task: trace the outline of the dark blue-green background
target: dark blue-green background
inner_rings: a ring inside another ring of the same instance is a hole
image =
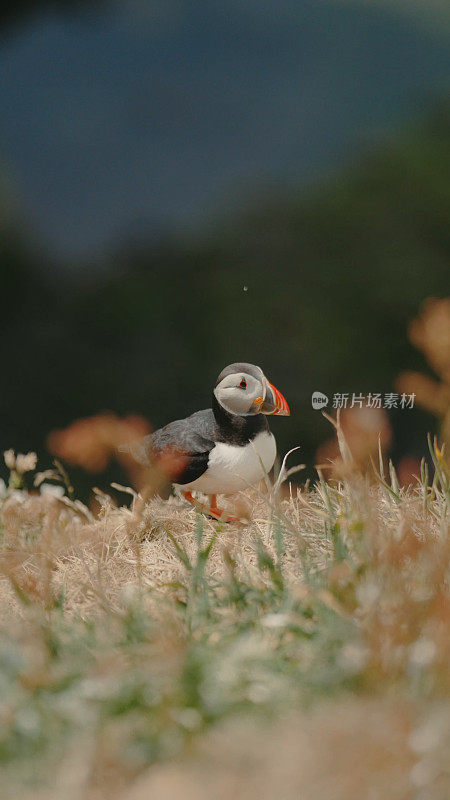
[[[47,431],[103,409],[144,413],[156,426],[207,404],[214,377],[229,360],[255,360],[291,401],[292,418],[275,422],[281,450],[300,443],[310,464],[317,444],[328,434],[326,423],[310,408],[311,391],[390,391],[400,369],[425,366],[407,341],[406,326],[426,296],[448,294],[450,286],[450,118],[449,113],[450,21],[424,3],[390,5],[303,0],[295,2],[149,2],[127,0],[120,3],[18,3],[2,11],[0,152],[2,357],[1,362],[0,446],[43,449]],[[419,413],[395,415],[394,456],[423,451],[423,434],[434,422]]]

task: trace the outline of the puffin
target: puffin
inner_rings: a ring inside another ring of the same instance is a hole
[[[226,522],[237,521],[235,517],[220,509],[217,504],[217,494],[231,494],[255,485],[272,469],[276,455],[276,443],[266,417],[278,415],[288,416],[290,411],[287,401],[278,389],[270,383],[259,366],[243,362],[236,362],[225,367],[218,376],[212,394],[211,408],[198,411],[185,418],[171,422],[135,443],[119,448],[127,451],[141,464],[149,466],[163,456],[171,453],[181,456],[176,469],[168,476],[175,488],[188,501],[209,517]],[[197,491],[209,497],[209,504],[202,503],[192,495]]]

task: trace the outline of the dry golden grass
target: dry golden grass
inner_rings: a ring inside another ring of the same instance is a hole
[[[2,616],[0,658],[5,666],[4,695],[0,719],[0,759],[6,767],[8,791],[39,798],[172,798],[303,798],[307,800],[391,799],[446,800],[450,795],[448,710],[450,706],[450,472],[442,450],[432,446],[433,477],[423,462],[421,478],[408,488],[399,488],[394,470],[384,476],[381,457],[375,481],[357,469],[338,423],[342,477],[329,484],[321,478],[315,487],[248,492],[233,500],[246,523],[225,525],[204,518],[176,497],[168,501],[134,494],[131,507],[117,507],[108,496],[98,493],[102,511],[96,519],[81,502],[46,491],[29,493],[19,486],[23,474],[17,471],[1,506],[2,543],[0,553]]]
[[[186,502],[177,498],[166,500],[156,497],[151,498],[137,515],[129,508],[115,506],[110,498],[102,496],[103,507],[99,519],[89,519],[87,508],[84,515],[54,496],[17,493],[4,502],[2,517],[5,533],[1,561],[3,576],[3,592],[18,614],[24,609],[14,589],[20,589],[40,600],[57,596],[64,586],[66,613],[87,616],[101,611],[103,603],[116,609],[122,606],[121,596],[132,586],[154,589],[179,579],[185,570],[174,548],[172,537],[179,539],[192,558],[196,551],[196,530],[201,522],[205,537],[212,535],[218,527],[215,521],[202,517]],[[236,503],[252,507],[252,525],[222,525],[220,532],[220,547],[214,549],[208,562],[208,569],[211,575],[224,577],[227,569],[222,554],[223,547],[231,550],[242,571],[255,572],[256,554],[254,535],[256,530],[270,547],[271,541],[271,512],[264,498],[250,492]],[[292,575],[299,574],[295,543],[286,554],[286,564]],[[298,506],[284,500],[282,507],[290,518],[300,511]],[[42,535],[32,535],[38,530],[42,530]]]

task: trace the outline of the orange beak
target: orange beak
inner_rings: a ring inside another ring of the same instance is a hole
[[[286,400],[279,390],[266,379],[266,397],[260,407],[260,412],[267,415],[279,415],[290,416],[290,410]]]

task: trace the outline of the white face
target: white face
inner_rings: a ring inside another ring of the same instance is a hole
[[[223,378],[215,388],[214,393],[217,400],[227,411],[233,414],[243,416],[260,413],[261,406],[266,396],[266,382],[261,369],[261,378],[259,379],[243,371],[230,374]]]

